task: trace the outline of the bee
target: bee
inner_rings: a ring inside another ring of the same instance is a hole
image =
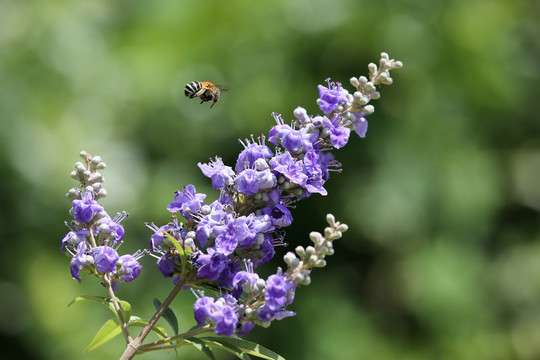
[[[229,89],[225,87],[220,85],[216,85],[209,81],[194,81],[187,84],[184,89],[185,95],[189,98],[201,97],[201,103],[208,101],[214,101],[210,107],[211,109],[218,100],[219,100],[221,91],[228,91]]]

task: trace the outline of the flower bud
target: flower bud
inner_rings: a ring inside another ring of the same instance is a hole
[[[301,282],[298,283],[301,285],[306,286],[310,285],[311,281],[311,280],[310,276],[306,276]]]
[[[318,267],[320,268],[326,266],[326,261],[324,259],[321,259],[317,260],[314,264],[313,263],[314,267]]]
[[[373,105],[367,105],[363,108],[363,112],[367,114],[365,115],[369,115],[372,114],[375,110]]]
[[[351,85],[357,88],[360,84],[358,79],[354,77],[353,76],[350,80]]]
[[[361,76],[358,78],[359,80],[360,87],[364,87],[367,84],[368,80],[365,76]]]
[[[81,190],[77,188],[73,187],[75,188],[71,188],[66,195],[66,197],[73,200],[76,199],[80,199],[81,195]]]
[[[306,257],[308,257],[308,258],[315,254],[316,252],[315,248],[312,246],[308,246],[306,249]]]
[[[301,274],[298,274],[294,277],[293,282],[297,284],[299,284],[304,281],[305,278],[303,274],[299,273]]]
[[[86,166],[82,163],[80,162],[76,162],[75,164],[75,168],[77,172],[82,173],[87,170]]]
[[[326,220],[330,226],[334,226],[335,224],[335,218],[333,214],[330,213],[326,215]]]
[[[207,215],[211,213],[211,208],[210,206],[205,204],[206,205],[203,205],[200,209],[200,213],[203,215]]]
[[[298,256],[303,257],[305,254],[305,249],[301,246],[297,246],[295,250]]]
[[[316,244],[320,243],[325,240],[324,239],[322,235],[318,232],[315,231],[311,232],[309,236],[312,241]],[[310,247],[312,248],[311,245]]]
[[[297,259],[295,254],[291,252],[287,252],[284,256],[283,259],[286,264],[290,266],[293,261],[293,260]]]
[[[259,292],[260,292],[265,289],[266,284],[264,279],[258,279],[255,284],[255,289]]]
[[[81,151],[79,154],[79,155],[82,159],[86,161],[89,156],[89,154],[85,151]]]
[[[92,173],[88,179],[88,180],[91,184],[96,183],[100,183],[104,182],[104,178],[103,177],[99,172],[94,172],[96,173]]]
[[[103,188],[99,190],[96,196],[96,198],[105,198],[107,195],[107,191]]]

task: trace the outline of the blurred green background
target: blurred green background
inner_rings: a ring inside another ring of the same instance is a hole
[[[3,359],[116,359],[123,350],[121,337],[85,356],[81,352],[110,313],[95,303],[66,304],[79,294],[107,295],[94,278],[84,277],[81,285],[70,278],[69,259],[58,251],[71,204],[63,196],[75,183],[69,175],[81,149],[103,157],[109,167],[103,172],[109,196],[102,201],[109,213],[127,210],[125,253],[147,246],[150,234],[143,222],[167,223],[167,207],[175,190],[193,182],[198,190],[216,195],[195,164],[219,154],[231,165],[241,148],[236,139],[266,133],[274,123],[271,112],[279,112],[288,120],[298,105],[316,115],[317,85],[329,77],[348,85],[349,77],[367,74],[367,65],[385,51],[405,64],[403,69],[393,72],[394,85],[383,88],[365,140],[352,135],[349,145],[336,153],[344,168],[327,182],[328,197],[314,196],[298,204],[287,240],[293,247],[308,240],[309,231],[322,230],[327,211],[350,226],[324,270],[313,272],[313,285],[300,289],[291,308],[298,315],[255,330],[247,336],[289,359],[540,359],[540,192],[539,1],[517,0],[392,1],[382,0],[226,0],[117,0],[70,1],[0,0],[0,140],[1,194],[0,331]],[[143,272],[137,282],[121,286],[118,295],[132,303],[138,316],[151,316],[153,296],[163,299],[172,285],[158,274],[152,257],[143,259]],[[194,80],[210,80],[231,87],[214,108],[183,97],[183,85]],[[193,326],[192,295],[186,292],[174,302],[183,330]],[[175,353],[156,353],[140,359],[175,359]],[[201,359],[197,352],[181,350],[180,359]],[[273,272],[285,250],[280,253],[266,271]],[[227,353],[218,353],[218,359],[230,359]]]

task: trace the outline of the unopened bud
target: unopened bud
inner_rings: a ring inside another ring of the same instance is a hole
[[[297,258],[295,254],[291,252],[287,252],[284,256],[283,258],[285,263],[290,266],[292,262],[296,259],[297,261]]]

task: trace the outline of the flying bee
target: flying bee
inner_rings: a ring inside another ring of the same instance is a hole
[[[204,81],[198,82],[199,81],[195,81],[188,83],[185,87],[185,95],[189,98],[201,97],[201,103],[208,101],[214,101],[210,107],[211,109],[215,103],[219,100],[221,91],[228,91],[229,89],[225,87],[220,85],[216,85],[209,81]]]

